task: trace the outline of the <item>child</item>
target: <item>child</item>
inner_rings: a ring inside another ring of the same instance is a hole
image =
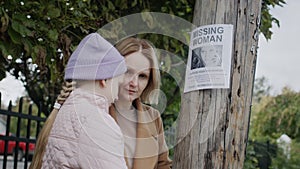
[[[77,81],[77,87],[70,95],[58,112],[50,115],[41,132],[38,140],[36,153],[30,168],[57,168],[106,169],[110,168],[121,169],[127,168],[124,158],[124,140],[120,129],[113,118],[108,114],[108,108],[118,97],[119,84],[126,69],[124,58],[112,45],[96,33],[92,33],[84,38],[69,59],[65,72],[65,80],[71,79]]]

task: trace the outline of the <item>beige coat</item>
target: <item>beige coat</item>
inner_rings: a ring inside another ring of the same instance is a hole
[[[168,148],[165,141],[163,124],[159,112],[155,109],[150,106],[143,104],[138,100],[136,99],[135,104],[138,111],[137,117],[138,119],[137,125],[137,129],[136,138],[137,136],[135,155],[133,162],[133,166],[132,169],[171,169],[171,160],[169,159],[169,155]],[[116,119],[116,112],[114,106],[110,106],[110,113],[113,118]]]

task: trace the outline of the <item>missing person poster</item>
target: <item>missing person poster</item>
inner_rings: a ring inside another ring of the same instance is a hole
[[[195,29],[191,32],[191,38],[188,57],[185,80],[184,91],[185,92],[204,89],[223,88],[229,88],[230,80],[231,60],[232,54],[233,32],[233,25],[225,24],[215,24],[213,25],[207,25],[199,27]]]

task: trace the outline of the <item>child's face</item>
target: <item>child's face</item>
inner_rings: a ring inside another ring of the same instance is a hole
[[[111,103],[116,102],[114,101],[118,100],[119,88],[120,84],[122,83],[124,78],[124,74],[121,75],[117,76],[111,79],[108,79],[106,84],[111,86],[107,86],[110,88],[111,88],[111,99],[112,97]]]

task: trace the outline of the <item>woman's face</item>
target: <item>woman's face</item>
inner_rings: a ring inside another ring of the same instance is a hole
[[[150,77],[150,61],[140,52],[136,52],[126,56],[125,59],[127,66],[127,71],[124,75],[124,79],[120,86],[119,93],[119,100],[124,100],[132,102],[134,100],[140,97],[147,85]]]
[[[219,66],[221,65],[220,61],[220,57],[217,52],[215,48],[212,46],[206,46],[208,47],[203,47],[201,51],[201,55],[203,60],[204,60],[205,64],[205,66],[211,67],[215,66]]]

